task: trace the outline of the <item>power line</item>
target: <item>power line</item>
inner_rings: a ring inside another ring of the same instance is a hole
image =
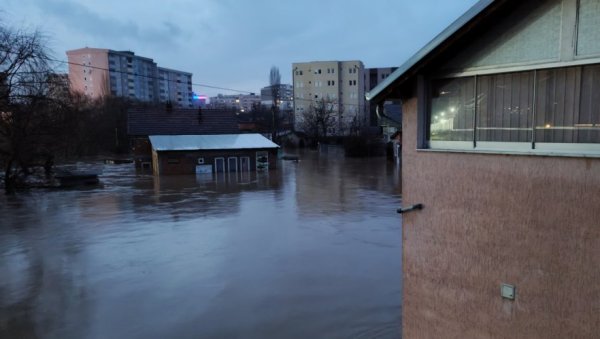
[[[150,75],[146,75],[142,74],[132,73],[125,71],[107,68],[96,66],[88,65],[75,62],[56,59],[47,56],[42,58],[46,60],[65,64],[83,67],[100,70],[104,71],[129,75],[151,79],[159,80],[169,82],[177,83],[181,83],[176,80],[172,80]],[[235,89],[217,86],[198,83],[191,83],[191,85],[234,92],[251,94],[256,92]],[[33,74],[36,73],[45,73],[32,71],[32,72],[23,71],[22,74],[29,73]],[[5,53],[14,54],[18,53],[10,51],[5,51]]]
[[[331,99],[331,100],[335,100],[331,102],[326,102],[326,104],[339,104],[342,106],[353,106],[362,107],[363,105],[352,103],[337,102],[335,99]],[[317,103],[322,102],[318,99],[311,99],[301,98],[295,97],[295,100],[300,101],[304,101],[312,103]]]
[[[176,80],[172,80],[154,76],[128,72],[114,69],[106,68],[95,66],[82,64],[74,62],[67,61],[48,58],[48,60],[66,64],[84,67],[106,71],[110,72],[123,74],[130,75],[151,79],[159,80],[169,82],[182,83]],[[246,93],[250,94],[255,92],[234,89],[216,86],[204,84],[196,83],[189,83],[192,85],[209,88],[236,92],[241,93]]]
[[[172,80],[154,76],[134,73],[132,73],[125,71],[89,65],[79,63],[70,61],[60,60],[48,57],[43,57],[48,61],[52,61],[70,65],[78,66],[83,67],[115,73],[130,75],[144,78],[176,83],[181,83],[176,80]],[[202,87],[222,90],[240,93],[250,94],[254,94],[255,92],[248,91],[229,88],[197,83],[191,83],[191,85]],[[308,99],[304,98],[294,97],[294,101],[301,101],[313,103],[318,103],[319,100]],[[349,103],[339,102],[335,101],[334,103],[339,104],[343,106],[351,106],[362,107],[363,105],[353,103]],[[45,73],[41,72],[29,71],[31,72],[24,71],[23,74],[30,73],[32,74],[37,73]],[[15,52],[7,51],[5,52],[8,53],[16,54]]]

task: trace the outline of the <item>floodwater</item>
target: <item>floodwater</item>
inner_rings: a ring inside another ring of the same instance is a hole
[[[0,196],[0,338],[399,338],[401,315],[401,223],[395,211],[400,204],[400,177],[398,168],[382,159],[345,159],[333,152],[324,155],[306,151],[299,162],[280,162],[278,170],[265,174],[248,174],[243,177],[181,176],[156,178],[149,174],[136,173],[131,165],[102,165],[101,188],[89,189],[23,192],[14,197]]]

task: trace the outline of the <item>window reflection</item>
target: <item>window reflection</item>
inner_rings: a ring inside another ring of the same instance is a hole
[[[588,65],[531,71],[507,73],[458,78],[433,80],[431,84],[431,93],[429,123],[429,140],[436,141],[526,142],[535,143],[600,143],[600,92],[600,65]]]
[[[462,78],[437,80],[433,82],[430,121],[430,134],[431,140],[468,141],[473,140],[474,89],[474,77]]]

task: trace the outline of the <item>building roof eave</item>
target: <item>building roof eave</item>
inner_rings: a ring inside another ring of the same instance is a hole
[[[387,93],[391,90],[390,86],[398,85],[406,80],[411,75],[407,73],[423,61],[423,59],[439,48],[443,43],[455,34],[468,23],[480,14],[497,0],[481,0],[474,5],[460,17],[451,24],[398,68],[397,70],[392,73],[383,81],[365,95],[366,99],[370,101],[377,101],[382,98],[382,94]]]

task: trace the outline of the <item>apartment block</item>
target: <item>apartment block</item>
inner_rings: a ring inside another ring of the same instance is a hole
[[[238,108],[239,108],[241,112],[250,112],[252,109],[254,105],[258,105],[261,101],[261,97],[255,94],[248,94],[244,95],[240,95],[239,98],[239,104]]]
[[[365,106],[364,66],[361,61],[355,60],[353,61],[317,61],[301,63],[293,63],[292,70],[294,93],[294,111],[297,130],[302,130],[303,117],[319,100],[325,100],[333,104],[334,110],[334,124],[326,133],[331,136],[347,135],[351,127],[366,123]]]
[[[92,48],[87,47],[66,52],[69,63],[69,79],[71,91],[82,93],[92,98],[98,98],[110,95],[129,98],[147,102],[163,102],[170,101],[177,106],[192,107],[191,73],[173,70],[160,67],[150,58],[139,56],[130,51],[116,51],[108,49]]]
[[[398,68],[396,67],[387,67],[385,68],[369,68],[365,69],[364,76],[365,93],[370,91],[386,79]],[[377,113],[376,108],[377,105],[373,102],[368,102],[366,106],[365,116],[366,122],[366,126],[374,127],[375,126],[380,126],[382,122],[382,115]],[[396,118],[400,124],[401,118],[399,115],[400,105],[396,103],[389,102],[383,106],[385,110],[390,110],[389,114],[384,115],[392,119]]]
[[[158,67],[158,78],[159,98],[159,102],[165,102],[170,101],[174,104],[181,107],[193,107],[192,75],[192,73],[184,72],[176,70]]]
[[[215,97],[211,97],[210,100],[209,107],[213,108],[224,109],[233,109],[237,110],[241,112],[250,112],[255,104],[260,104],[260,96],[255,94],[235,95],[227,95],[219,94]]]
[[[278,106],[281,111],[286,110],[293,110],[293,86],[289,84],[280,84],[278,85],[273,85],[278,87],[279,91],[279,99]],[[261,104],[269,107],[273,104],[272,91],[272,86],[266,86],[261,89],[261,94],[260,96]]]

